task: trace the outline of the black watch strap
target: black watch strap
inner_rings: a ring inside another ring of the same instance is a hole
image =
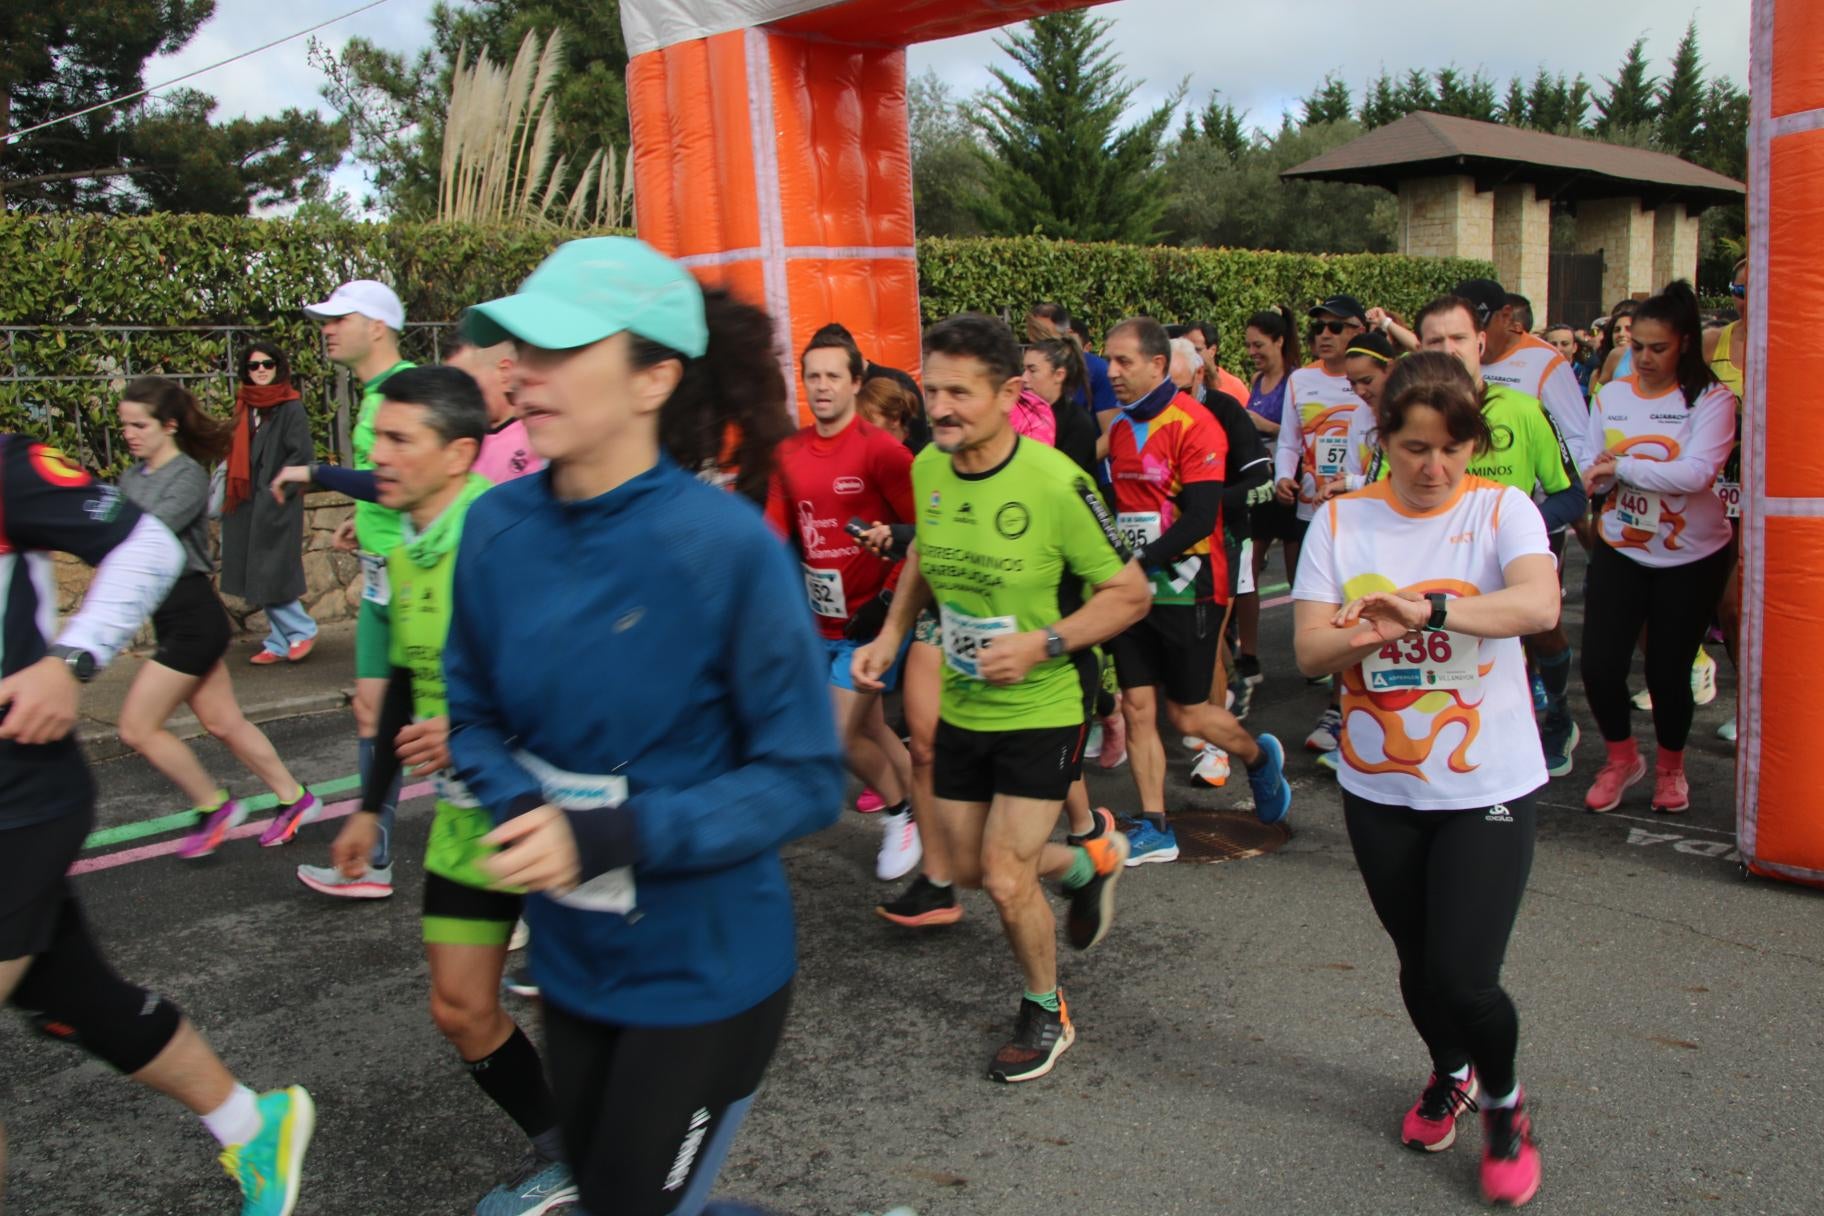
[[[81,683],[86,683],[92,680],[97,670],[97,663],[93,654],[86,650],[61,644],[53,644],[47,648],[48,656],[61,660],[73,676]]]
[[[1046,652],[1048,657],[1053,658],[1062,657],[1066,652],[1066,645],[1064,639],[1055,629],[1047,628],[1045,632],[1046,640]]]
[[[1431,614],[1425,626],[1425,631],[1432,632],[1444,630],[1447,614],[1448,597],[1443,593],[1434,591],[1426,596],[1431,605]]]

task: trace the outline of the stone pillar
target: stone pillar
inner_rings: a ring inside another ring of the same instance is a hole
[[[1610,307],[1617,301],[1637,295],[1645,296],[1653,291],[1654,216],[1642,210],[1637,197],[1585,200],[1577,205],[1577,251],[1586,253],[1599,252],[1604,254],[1603,307]]]
[[[1494,191],[1493,216],[1493,259],[1499,281],[1510,291],[1527,296],[1532,303],[1535,329],[1547,324],[1550,268],[1551,208],[1550,199],[1538,199],[1530,182],[1499,187]]]
[[[1401,180],[1398,184],[1400,215],[1400,252],[1415,256],[1455,257],[1494,260],[1495,196],[1491,193],[1477,191],[1474,178],[1468,174],[1442,177]]]
[[[1699,218],[1689,214],[1684,203],[1668,203],[1657,208],[1654,218],[1653,289],[1660,290],[1676,279],[1685,279],[1695,284],[1699,251]]]

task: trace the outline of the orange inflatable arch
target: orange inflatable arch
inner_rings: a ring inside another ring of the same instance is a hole
[[[849,326],[871,361],[918,372],[920,344],[904,47],[1087,5],[1069,0],[623,0],[639,235],[698,274],[765,306],[778,323],[787,363],[818,326],[837,318]],[[1750,360],[1745,418],[1744,611],[1738,799],[1739,846],[1745,867],[1759,874],[1824,886],[1824,813],[1810,753],[1824,735],[1824,702],[1814,687],[1813,649],[1824,622],[1824,444],[1810,443],[1810,391],[1824,380],[1824,349],[1808,331],[1824,310],[1824,274],[1816,255],[1816,233],[1824,230],[1824,4],[1816,0],[1754,0],[1751,67]],[[786,376],[800,415],[795,367]]]

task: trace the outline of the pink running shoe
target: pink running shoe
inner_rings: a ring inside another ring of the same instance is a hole
[[[236,800],[230,799],[221,807],[208,815],[202,826],[182,843],[176,854],[182,859],[191,860],[210,856],[224,843],[229,833],[246,820],[249,812]]]
[[[321,812],[321,804],[314,795],[306,791],[303,797],[288,806],[282,806],[261,836],[259,842],[262,847],[273,847],[289,843],[303,826],[315,820]]]
[[[1102,720],[1104,730],[1103,744],[1097,763],[1103,770],[1112,770],[1126,763],[1128,757],[1127,736],[1124,716],[1119,711]]]
[[[1683,767],[1675,770],[1657,767],[1651,805],[1653,812],[1666,813],[1682,813],[1689,810],[1689,786]]]
[[[1406,1147],[1425,1152],[1441,1152],[1453,1146],[1457,1135],[1456,1123],[1465,1112],[1478,1110],[1475,1100],[1481,1090],[1473,1068],[1467,1080],[1459,1081],[1449,1074],[1432,1074],[1419,1099],[1404,1117],[1401,1138]]]
[[[1485,1200],[1492,1204],[1519,1207],[1530,1201],[1538,1191],[1542,1177],[1541,1157],[1533,1141],[1530,1118],[1526,1112],[1522,1093],[1520,1103],[1513,1108],[1482,1108],[1481,1115],[1484,1124],[1485,1144],[1480,1169],[1481,1188]]]
[[[1626,790],[1643,780],[1646,774],[1645,758],[1636,753],[1631,760],[1611,758],[1599,771],[1586,797],[1586,808],[1593,813],[1605,813],[1615,810],[1620,804]]]
[[[883,798],[871,788],[865,788],[856,799],[855,807],[857,811],[864,814],[874,814],[884,809],[886,805]]]

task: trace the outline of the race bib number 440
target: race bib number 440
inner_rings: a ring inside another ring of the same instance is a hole
[[[1410,690],[1463,688],[1479,682],[1479,643],[1477,639],[1441,631],[1408,635],[1385,644],[1361,663],[1366,689],[1370,694]]]
[[[1018,631],[1016,618],[1012,616],[978,618],[946,606],[941,610],[942,640],[948,665],[960,674],[980,680],[980,662],[982,653],[995,638],[1009,636]]]
[[[1661,498],[1657,493],[1621,483],[1615,489],[1615,507],[1618,521],[1624,528],[1651,533],[1657,533],[1661,515]]]

